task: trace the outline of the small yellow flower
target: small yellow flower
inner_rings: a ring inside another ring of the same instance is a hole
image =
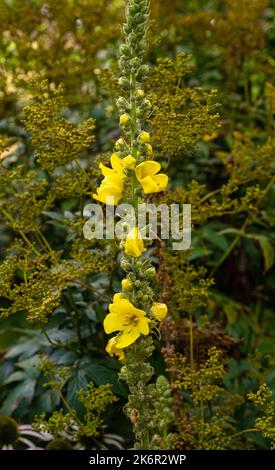
[[[135,168],[136,160],[132,155],[127,155],[129,156],[126,156],[123,160],[124,167],[127,169],[129,169],[133,170]]]
[[[143,188],[144,194],[154,193],[162,191],[166,189],[168,182],[168,176],[162,173],[156,174],[161,170],[161,166],[158,162],[149,160],[144,162],[143,162],[136,167],[135,172],[138,180],[141,184]]]
[[[159,321],[163,321],[165,318],[168,312],[167,305],[163,303],[154,302],[152,307],[151,308],[151,314]]]
[[[139,140],[145,143],[150,143],[150,134],[148,132],[142,131],[139,136]]]
[[[149,335],[149,320],[146,316],[146,312],[137,308],[129,301],[123,298],[121,294],[116,294],[114,297],[113,302],[109,307],[110,312],[105,318],[103,323],[105,332],[108,334],[112,333],[116,331],[121,331],[120,335],[116,336],[116,348],[121,349],[125,348],[134,343],[141,334],[145,335]]]
[[[110,161],[112,169],[107,167],[101,163],[99,167],[104,177],[105,177],[100,185],[97,189],[97,193],[93,194],[93,198],[103,203],[108,204],[118,204],[119,200],[121,199],[124,187],[124,180],[126,177],[123,172],[124,166],[123,162],[115,152],[111,157]]]
[[[125,113],[121,115],[120,118],[120,124],[123,126],[127,124],[130,118],[128,114],[126,113]]]
[[[105,204],[111,204],[117,205],[121,198],[123,193],[124,183],[124,177],[117,174],[113,174],[105,177],[101,184],[97,189],[97,193],[93,193],[93,198]]]
[[[123,289],[126,290],[126,291],[131,289],[132,287],[132,282],[129,280],[125,278],[126,279],[123,279],[121,284]]]
[[[119,357],[120,360],[123,360],[125,357],[124,351],[121,349],[117,347],[117,339],[118,338],[114,337],[109,340],[107,345],[106,348],[106,352],[112,357],[115,355]]]
[[[131,256],[138,257],[145,251],[146,251],[141,235],[137,227],[134,227],[128,234],[126,238],[125,245],[125,253]]]

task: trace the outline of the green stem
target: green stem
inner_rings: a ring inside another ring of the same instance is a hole
[[[59,263],[58,259],[55,252],[52,249],[47,240],[44,236],[40,229],[39,228],[37,232],[41,240],[46,248],[50,254],[55,263],[58,265]]]
[[[23,239],[37,256],[40,256],[40,254],[33,245],[24,233],[23,231],[19,230],[18,231],[18,232]],[[3,213],[11,222],[15,223],[15,221],[3,208],[2,210]]]
[[[130,137],[131,141],[130,145],[131,149],[131,153],[134,158],[137,159],[137,149],[135,144],[137,135],[137,119],[136,100],[135,96],[136,86],[136,79],[134,75],[135,74],[131,74],[130,83],[130,93],[131,115],[131,130]],[[132,178],[131,182],[132,186],[132,199],[133,205],[135,209],[135,213],[137,214],[138,206],[138,196],[137,192],[138,186],[138,181],[135,173],[133,170],[132,174]]]
[[[194,366],[194,356],[193,339],[193,322],[192,315],[190,312],[190,361],[191,367],[193,370]]]
[[[244,430],[229,436],[227,437],[232,438],[234,438],[242,435],[248,432],[260,432],[260,430],[259,429],[251,428],[250,429],[246,429]]]

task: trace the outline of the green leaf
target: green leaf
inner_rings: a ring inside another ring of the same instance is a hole
[[[273,265],[275,260],[274,251],[274,247],[272,243],[267,236],[263,235],[255,234],[247,234],[246,237],[258,241],[259,244],[263,254],[264,259],[265,271],[269,270]]]

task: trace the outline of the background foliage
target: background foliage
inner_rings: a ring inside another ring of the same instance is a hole
[[[155,109],[151,117],[153,145],[170,179],[169,190],[156,196],[156,202],[192,203],[192,249],[187,252],[172,252],[168,244],[156,243],[152,249],[158,274],[158,288],[169,307],[169,316],[163,325],[161,349],[153,357],[155,371],[166,374],[172,388],[174,423],[162,446],[192,449],[269,449],[274,439],[274,406],[271,392],[274,388],[274,330],[275,237],[274,142],[275,87],[274,80],[275,6],[273,0],[171,0],[167,2],[153,0],[148,60],[152,70],[145,88]],[[124,9],[124,1],[86,0],[35,1],[1,0],[0,5],[0,204],[0,414],[12,417],[19,423],[43,422],[56,438],[66,429],[68,441],[85,448],[119,445],[119,436],[106,438],[106,431],[122,437],[124,448],[132,445],[130,424],[122,412],[128,391],[118,377],[119,363],[105,354],[106,339],[101,325],[112,293],[118,290],[122,275],[118,265],[116,244],[85,240],[82,230],[85,220],[85,208],[100,180],[98,163],[107,161],[119,131],[115,101],[118,95],[118,53]],[[99,399],[91,403],[95,386]]]

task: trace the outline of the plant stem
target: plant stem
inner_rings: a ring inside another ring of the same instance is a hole
[[[190,313],[190,332],[190,361],[191,367],[193,370],[194,366],[194,358],[193,341],[193,322],[192,313]]]

